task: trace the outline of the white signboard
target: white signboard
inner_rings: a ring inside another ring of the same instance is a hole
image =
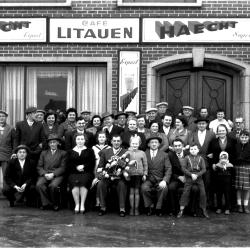
[[[42,42],[46,42],[46,18],[0,18],[0,43],[6,43],[4,42],[13,43]]]
[[[115,18],[105,19],[101,18],[79,19],[50,19],[50,42],[63,43],[139,43],[139,18]]]
[[[138,51],[120,51],[119,64],[119,110],[124,111],[134,111],[138,113],[139,113],[139,91],[140,69],[140,52]]]
[[[250,19],[236,18],[170,18],[172,19],[164,18],[144,18],[143,21],[142,42],[149,43],[218,43],[250,43]]]

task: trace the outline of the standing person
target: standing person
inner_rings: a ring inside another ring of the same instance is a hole
[[[8,162],[10,158],[14,148],[15,132],[14,128],[8,124],[7,123],[7,119],[8,115],[6,111],[0,110],[0,168],[1,166],[0,175],[0,186],[1,190],[2,190],[5,184],[4,185],[4,180],[5,170],[8,164]]]
[[[81,110],[80,116],[84,119],[85,123],[85,127],[86,129],[91,127],[92,126],[91,123],[91,112],[88,110],[83,110],[82,112]]]
[[[76,134],[75,139],[76,145],[69,153],[68,160],[69,176],[68,180],[72,193],[75,204],[74,213],[79,213],[85,214],[85,202],[87,195],[89,189],[94,178],[95,158],[94,152],[91,148],[87,148],[85,145],[88,138],[83,134]]]
[[[209,114],[207,107],[201,107],[199,111],[198,117],[207,119],[208,121],[208,125],[210,125],[209,124],[212,119],[212,118]],[[207,125],[207,130],[209,130],[209,126],[208,127]]]
[[[151,137],[147,139],[147,142],[149,149],[146,150],[146,154],[148,166],[148,175],[146,181],[142,184],[141,189],[142,194],[146,211],[146,213],[148,216],[152,215],[154,208],[156,208],[156,215],[161,217],[163,213],[162,209],[167,197],[168,189],[168,185],[170,181],[172,170],[171,164],[169,160],[168,154],[160,150],[159,149],[162,139],[159,137]],[[153,199],[156,195],[156,206],[154,207]]]
[[[167,136],[168,136],[170,131],[172,127],[172,124],[173,120],[172,116],[168,115],[164,115],[162,119],[162,126],[159,131],[163,133]]]
[[[184,208],[188,205],[190,197],[191,189],[194,184],[198,185],[199,189],[200,197],[199,203],[200,207],[202,210],[204,217],[209,218],[209,217],[206,210],[206,194],[204,184],[202,177],[206,170],[206,168],[204,160],[199,154],[199,150],[197,145],[191,145],[190,148],[190,155],[186,156],[185,159],[185,163],[182,167],[185,177],[184,191],[183,191],[180,202],[180,210],[177,216],[177,218],[179,218],[183,216]]]
[[[237,198],[238,212],[242,213],[243,211],[248,214],[249,213],[250,213],[248,205],[249,201],[250,193],[250,149],[249,136],[249,132],[245,130],[243,130],[240,134],[239,141],[237,141],[236,148],[236,154],[235,167],[236,171],[235,184],[234,183],[237,193]],[[242,201],[243,198],[243,203]]]
[[[182,114],[186,117],[188,125],[187,124],[187,128],[191,131],[195,131],[196,130],[196,126],[195,122],[196,118],[193,115],[194,108],[190,106],[183,106],[182,109]]]
[[[234,126],[232,130],[229,134],[229,138],[230,137],[234,139],[238,139],[239,141],[239,137],[242,130],[243,131],[245,128],[244,118],[242,117],[236,117],[235,119]]]
[[[157,111],[158,111],[157,108],[150,108],[145,111],[146,115],[146,122],[145,127],[148,128],[149,128],[150,123],[156,119]]]
[[[141,150],[139,150],[139,147],[141,143],[141,139],[139,136],[135,135],[135,136],[130,137],[130,148],[129,148],[127,153],[129,156],[130,161],[129,164],[131,166],[129,170],[130,181],[129,182],[130,192],[129,196],[130,204],[130,215],[139,215],[139,209],[138,211],[140,199],[140,190],[141,182],[146,180],[146,177],[148,173],[148,169],[147,158],[145,152]]]
[[[120,111],[115,115],[115,119],[117,122],[117,126],[122,128],[125,129],[126,127],[128,115],[127,113]]]
[[[165,115],[171,116],[171,117],[173,116],[172,112],[168,110],[168,103],[166,102],[159,102],[161,103],[157,103],[156,106],[158,110],[155,118],[157,121],[161,123]]]
[[[136,117],[137,119],[137,131],[144,134],[144,136],[146,132],[149,132],[149,129],[145,127],[146,123],[146,120],[145,115],[141,114]]]
[[[49,149],[42,152],[39,159],[37,167],[37,171],[39,176],[36,186],[38,192],[41,198],[42,205],[41,209],[48,209],[52,207],[54,211],[59,211],[58,196],[58,188],[61,184],[64,178],[64,174],[66,170],[66,166],[67,154],[66,152],[58,148],[59,144],[60,144],[61,140],[56,134],[51,134],[47,140],[49,147]]]
[[[101,130],[101,124],[102,126],[101,117],[98,115],[94,115],[92,118],[90,123],[91,125],[90,127],[86,129],[87,132],[91,132],[94,136],[98,133],[97,132]]]
[[[29,147],[30,151],[30,157],[36,162],[38,161],[42,148],[46,141],[44,133],[43,126],[41,123],[36,121],[36,113],[37,109],[35,107],[31,107],[26,109],[25,114],[26,114],[26,118],[24,121],[20,121],[16,123],[15,143],[14,147],[16,148],[19,145],[25,145]]]
[[[132,117],[136,117],[137,113],[137,112],[132,110],[128,110],[124,112],[128,115],[128,118]]]
[[[217,129],[218,125],[223,124],[224,124],[229,132],[231,131],[231,128],[228,122],[225,118],[225,111],[221,109],[219,109],[218,111],[217,109],[216,116],[217,118],[211,121],[209,125],[209,129],[211,129],[215,134],[217,131]]]
[[[39,108],[36,112],[36,120],[37,122],[41,122],[42,124],[45,123],[45,120],[44,120],[46,112],[44,110],[40,109]]]
[[[14,150],[17,157],[10,160],[6,169],[4,178],[6,183],[4,188],[3,193],[9,201],[10,207],[14,207],[15,201],[22,201],[24,197],[27,199],[27,202],[31,202],[31,198],[35,198],[32,195],[32,185],[34,191],[36,176],[36,172],[34,167],[34,163],[27,157],[29,153],[29,148],[25,145],[20,145]]]

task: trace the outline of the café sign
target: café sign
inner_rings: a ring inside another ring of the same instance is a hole
[[[96,19],[98,18],[80,19],[75,18],[65,19],[54,18],[50,20],[50,42],[61,43],[139,43],[139,18],[118,18]]]
[[[142,35],[142,42],[157,43],[211,43],[209,42],[218,43],[250,43],[250,19],[238,18],[170,18],[172,19],[164,18],[144,18],[142,26],[143,26]]]
[[[31,43],[38,42],[46,42],[46,18],[0,18],[0,42],[3,43],[26,43],[33,42]]]

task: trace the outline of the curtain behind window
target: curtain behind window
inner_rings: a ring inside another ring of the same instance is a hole
[[[16,122],[24,119],[24,67],[9,66],[7,67],[0,67],[0,82],[1,80],[0,87],[1,105],[0,109],[6,110],[9,115],[8,118],[8,123],[14,126]]]
[[[92,114],[100,114],[106,111],[106,88],[107,82],[106,71],[106,67],[77,67],[77,74],[78,78],[77,81],[77,102],[78,112],[86,109],[92,112]]]

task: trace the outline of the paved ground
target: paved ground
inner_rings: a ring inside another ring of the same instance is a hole
[[[234,213],[229,216],[224,215],[220,215],[210,212],[210,219],[200,218],[195,218],[187,216],[181,219],[177,219],[166,215],[160,218],[155,216],[148,217],[144,215],[134,217],[128,216],[121,218],[114,213],[99,217],[96,212],[89,212],[84,215],[75,215],[69,210],[64,209],[58,212],[48,211],[43,211],[33,208],[19,207],[9,208],[6,200],[0,200],[0,247],[250,247],[250,215]]]

